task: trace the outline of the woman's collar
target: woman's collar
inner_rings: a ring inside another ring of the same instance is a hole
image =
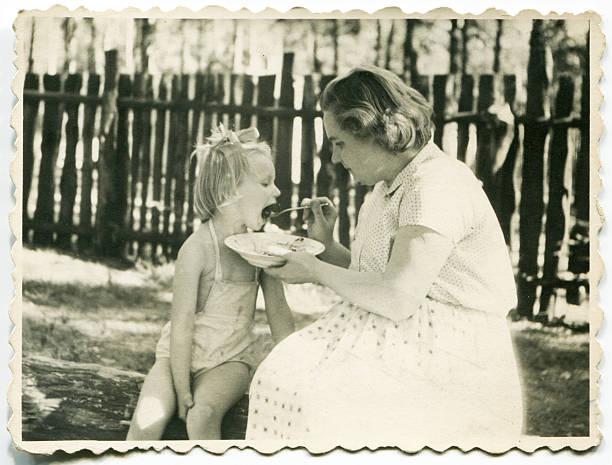
[[[406,179],[409,176],[416,170],[421,160],[429,153],[433,150],[437,149],[439,150],[432,140],[430,140],[406,165],[395,177],[391,183],[389,184],[383,181],[383,186],[386,190],[385,195],[389,196],[393,194]]]

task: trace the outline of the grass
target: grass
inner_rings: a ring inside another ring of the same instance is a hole
[[[36,251],[25,249],[23,253],[23,354],[38,354],[69,361],[94,363],[146,373],[153,363],[155,346],[161,329],[170,316],[172,265],[153,267],[141,264],[130,270],[120,270],[47,251]],[[534,322],[518,321],[512,323],[512,334],[522,373],[526,408],[526,434],[546,436],[589,436],[589,413],[588,332],[577,332],[564,327],[550,327]],[[287,297],[299,329],[316,318],[338,298],[330,291],[313,285],[287,286]],[[256,315],[256,332],[269,339],[265,314],[260,298]],[[271,339],[263,347],[271,347]]]

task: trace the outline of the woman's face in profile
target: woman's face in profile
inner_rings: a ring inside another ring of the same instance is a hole
[[[372,185],[381,180],[379,174],[381,170],[384,157],[382,153],[382,147],[370,138],[358,138],[348,131],[342,129],[339,125],[333,113],[329,111],[325,111],[323,115],[323,122],[327,136],[332,146],[332,163],[341,163],[351,174],[357,182],[367,185]]]

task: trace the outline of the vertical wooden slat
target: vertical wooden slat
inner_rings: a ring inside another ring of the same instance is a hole
[[[279,207],[283,209],[291,207],[292,187],[291,171],[292,159],[293,116],[281,116],[278,120],[277,147],[275,153],[276,183],[281,193],[278,199]],[[292,73],[294,53],[284,53],[283,60],[279,105],[282,108],[293,108],[294,100],[293,78]],[[290,215],[281,215],[273,219],[274,223],[283,229],[289,229],[290,225]]]
[[[117,114],[117,147],[115,163],[116,169],[116,188],[117,190],[115,199],[117,240],[116,246],[120,257],[125,256],[125,240],[122,235],[125,229],[125,225],[128,211],[128,206],[130,161],[131,156],[130,152],[129,135],[129,124],[130,108],[119,106]],[[133,87],[131,76],[125,74],[119,75],[118,92],[119,99],[132,97]]]
[[[151,228],[154,233],[160,233],[160,217],[166,204],[162,202],[162,175],[164,152],[164,146],[166,127],[166,116],[167,110],[163,108],[156,108],[155,134],[153,160],[152,198],[154,206],[152,210]],[[163,102],[167,100],[168,93],[166,84],[163,76],[159,83],[158,100]],[[156,260],[156,256],[157,242],[152,244],[153,255],[153,259]]]
[[[580,130],[580,144],[577,155],[574,174],[574,198],[572,208],[575,218],[575,222],[570,232],[570,244],[568,270],[576,275],[588,273],[590,268],[589,226],[590,214],[590,112],[590,79],[589,32],[587,32],[587,41],[583,64],[584,73],[581,88],[581,112],[582,126]],[[568,288],[567,301],[572,304],[580,304],[580,298],[579,289],[577,283]]]
[[[46,101],[44,108],[41,149],[42,155],[38,177],[38,187],[36,208],[33,220],[37,223],[36,228],[45,224],[51,224],[54,220],[54,174],[60,139],[60,131],[62,124],[62,115],[58,101]],[[38,246],[50,246],[53,241],[53,232],[47,228],[35,229],[34,236],[34,244]],[[46,74],[43,78],[43,87],[46,92],[56,92],[60,90],[60,76]]]
[[[175,216],[173,230],[173,247],[172,254],[174,259],[178,253],[178,251],[185,237],[185,226],[183,221],[184,217],[186,192],[185,191],[185,177],[186,175],[185,164],[189,156],[188,111],[188,106],[182,106],[177,110],[176,147],[174,169],[175,184],[174,207]],[[190,76],[185,74],[181,76],[179,88],[179,101],[182,105],[187,103]]]
[[[239,75],[235,74],[231,74],[229,84],[229,101],[230,105],[239,105],[237,88],[238,84],[241,80]],[[228,117],[228,127],[231,129],[239,129],[236,125],[236,114],[234,111],[230,111]]]
[[[430,77],[426,75],[418,75],[412,79],[412,87],[422,94],[425,99],[429,100],[430,96]]]
[[[199,141],[199,130],[202,111],[200,108],[194,108],[192,115],[192,119],[189,152],[189,157],[188,161],[189,165],[188,186],[187,225],[186,234],[191,234],[193,230],[194,212],[194,186],[196,174],[197,161],[197,157],[190,157]],[[196,76],[194,102],[202,104],[205,100],[205,87],[206,83],[204,74],[198,73]]]
[[[299,202],[303,199],[312,197],[312,190],[314,179],[313,163],[316,150],[315,132],[314,123],[314,114],[303,116],[301,124],[301,158],[300,181],[298,192]],[[316,102],[313,79],[311,75],[306,75],[304,79],[302,109],[306,111],[314,111]],[[297,228],[299,232],[303,232],[303,213],[301,210],[298,215]]]
[[[497,213],[498,210],[494,189],[492,168],[494,156],[493,131],[492,124],[488,121],[479,121],[476,125],[477,132],[476,175],[483,183],[483,187]],[[481,75],[479,81],[479,88],[477,106],[478,113],[482,115],[486,115],[487,109],[494,103],[494,79],[493,75]]]
[[[32,182],[34,158],[34,130],[39,107],[39,100],[35,100],[25,99],[23,105],[23,161],[22,196],[22,218],[23,220],[22,239],[25,243],[28,240],[29,230],[26,226],[26,222],[29,218],[28,211],[28,201]],[[27,73],[25,77],[24,86],[24,90],[39,90],[39,75],[32,73]]]
[[[337,190],[339,199],[338,212],[339,227],[338,231],[340,243],[347,247],[350,245],[350,221],[348,213],[349,201],[349,194],[348,183],[350,176],[348,172],[342,164],[335,164],[335,187]]]
[[[551,139],[549,153],[549,171],[548,175],[549,193],[548,203],[546,211],[546,220],[545,231],[546,237],[543,276],[544,283],[540,300],[540,312],[547,310],[554,288],[552,281],[557,275],[559,258],[558,254],[560,250],[565,231],[565,219],[563,207],[563,199],[567,194],[567,190],[564,185],[564,178],[568,149],[568,127],[553,127],[553,133]],[[562,76],[559,83],[559,88],[556,96],[554,117],[561,118],[569,116],[572,110],[574,91],[574,85],[572,79],[567,76]]]
[[[270,75],[268,76],[260,76],[258,80],[257,91],[257,107],[272,107],[274,104],[274,97],[275,75]],[[273,116],[261,114],[257,118],[257,127],[262,141],[265,141],[272,146],[273,140]]]
[[[544,162],[543,157],[547,128],[537,124],[537,119],[545,115],[544,105],[548,82],[546,71],[546,59],[544,29],[542,20],[533,20],[533,27],[530,39],[530,54],[528,63],[526,116],[524,144],[520,211],[520,244],[518,290],[518,306],[517,311],[520,316],[532,317],[537,287],[536,281],[538,273],[538,249],[541,230],[543,207],[543,170]]]
[[[132,113],[133,117],[131,127],[131,154],[130,165],[129,188],[129,197],[128,201],[129,209],[127,223],[127,227],[130,231],[134,231],[136,223],[135,217],[136,211],[136,199],[139,180],[139,175],[141,151],[142,133],[143,109],[138,107],[132,109]],[[134,73],[134,82],[132,95],[136,98],[142,98],[144,91],[143,87],[144,83],[144,77],[142,73]],[[128,244],[128,252],[131,256],[133,252],[134,242],[130,240]]]
[[[334,171],[331,163],[332,149],[329,140],[325,131],[324,130],[322,145],[318,155],[320,160],[320,168],[317,174],[316,181],[316,188],[317,196],[332,197],[330,191],[331,182]],[[336,77],[333,75],[325,75],[321,77],[320,84],[321,93],[325,89],[326,85]]]
[[[175,108],[171,108],[170,112],[166,161],[166,170],[164,174],[165,183],[164,188],[164,210],[163,221],[164,253],[167,258],[172,258],[172,238],[170,233],[171,223],[171,214],[174,210],[173,197],[173,189],[177,147],[177,136],[178,110]],[[179,84],[179,76],[173,75],[171,82],[171,102],[178,102],[180,93]]]
[[[83,147],[83,160],[81,172],[81,200],[79,222],[81,228],[88,230],[92,225],[92,199],[93,179],[92,174],[93,170],[92,145],[95,128],[95,118],[98,105],[94,103],[86,103],[84,107],[83,129],[82,133]],[[90,73],[87,82],[87,96],[97,96],[99,92],[100,82],[100,75]],[[91,236],[81,235],[78,240],[78,251],[84,251],[90,249],[92,243]]]
[[[463,75],[461,79],[461,90],[459,98],[458,107],[458,112],[469,112],[473,111],[474,103],[474,77],[471,75]],[[458,139],[457,150],[457,158],[461,161],[465,161],[466,157],[467,148],[469,141],[469,123],[465,122],[459,122],[457,126],[457,135]]]
[[[117,80],[118,76],[117,69],[117,50],[110,50],[105,53],[105,71],[101,125],[101,147],[98,165],[98,198],[96,216],[96,233],[95,244],[98,255],[109,257],[120,257],[122,252],[118,238],[118,232],[122,225],[123,219],[121,209],[116,208],[125,201],[125,195],[118,197],[123,187],[122,177],[124,174],[118,172],[122,168],[118,162],[117,147]]]
[[[446,87],[448,76],[446,75],[435,75],[433,82],[433,107],[435,128],[434,135],[434,143],[442,149],[442,143],[444,127],[443,128],[446,109]]]
[[[242,105],[243,109],[240,115],[240,128],[247,128],[251,126],[251,121],[252,111],[248,108],[252,108],[253,104],[254,92],[255,88],[254,86],[253,77],[249,75],[244,75],[242,82]]]
[[[79,102],[70,102],[65,104],[65,109],[67,117],[67,121],[65,130],[66,136],[66,143],[64,164],[60,181],[60,189],[61,197],[59,219],[60,225],[68,227],[72,227],[74,222],[73,218],[77,187],[76,154],[76,148],[78,141],[79,130],[78,125]],[[82,75],[78,74],[70,74],[65,81],[65,92],[71,94],[79,94],[82,84]],[[57,245],[60,249],[69,250],[71,247],[71,233],[67,232],[62,232],[57,234]]]
[[[147,222],[149,186],[150,181],[151,161],[151,108],[147,106],[142,111],[142,121],[141,126],[142,130],[141,157],[141,172],[140,176],[141,186],[141,197],[139,231],[145,231]],[[147,100],[153,100],[153,96],[152,77],[147,75],[144,79],[144,95]],[[145,243],[139,240],[138,251],[140,257],[145,257]]]
[[[519,144],[519,132],[518,125],[515,124],[514,131],[514,137],[507,153],[506,158],[498,174],[500,178],[498,184],[500,187],[500,209],[498,216],[503,233],[507,244],[510,244],[511,226],[511,220],[515,210],[515,197],[514,180],[513,178]],[[507,74],[504,78],[504,101],[513,108],[516,92],[516,76]]]

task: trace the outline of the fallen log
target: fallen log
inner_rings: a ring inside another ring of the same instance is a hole
[[[37,355],[29,355],[22,358],[22,441],[49,440],[85,440],[120,441],[125,439],[129,425],[145,375],[132,371],[127,371],[95,364],[70,362]],[[222,423],[222,439],[244,439],[248,409],[248,398],[246,394],[237,404],[228,411]],[[168,426],[163,439],[172,440],[187,439],[185,423],[175,417]]]

